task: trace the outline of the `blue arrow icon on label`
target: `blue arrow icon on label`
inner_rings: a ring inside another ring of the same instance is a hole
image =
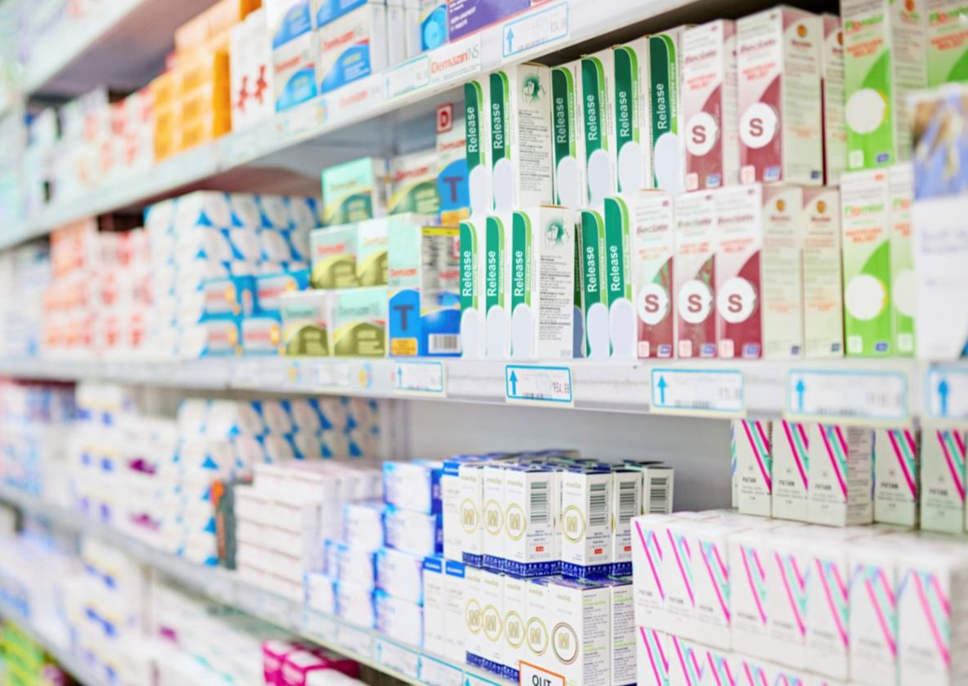
[[[938,392],[940,403],[940,416],[944,417],[948,415],[948,398],[950,389],[946,379],[942,378],[938,385]]]
[[[513,29],[509,28],[506,36],[507,46],[507,52],[508,54],[512,53],[513,49],[513,40],[514,36]]]
[[[668,385],[664,377],[660,376],[657,386],[659,390],[660,398],[660,405],[665,405],[665,391]]]
[[[512,396],[517,396],[517,382],[518,380],[515,372],[513,370],[509,378],[512,390],[511,393]]]
[[[804,403],[805,385],[802,378],[798,380],[798,381],[795,387],[797,393],[798,411],[802,412],[804,407]]]

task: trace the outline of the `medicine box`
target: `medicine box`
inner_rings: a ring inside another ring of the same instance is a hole
[[[383,71],[387,65],[387,38],[386,5],[381,2],[368,2],[317,29],[315,33],[318,52],[316,72],[320,93],[325,94],[358,80]]]
[[[364,220],[355,225],[356,248],[355,253],[355,273],[356,285],[364,287],[379,286],[386,286],[388,281],[388,255],[390,224],[389,219],[384,217],[374,219]],[[334,228],[321,231],[341,230]]]
[[[735,420],[733,432],[736,437],[737,470],[739,481],[739,513],[768,517],[772,516],[773,488],[773,452],[770,440],[771,436],[771,425],[770,421],[752,420]]]
[[[675,323],[677,356],[683,358],[715,358],[717,350],[715,306],[715,274],[714,257],[718,249],[718,229],[717,225],[715,195],[710,192],[701,191],[683,195],[675,200],[675,244],[676,248],[673,281],[675,296]]]
[[[614,52],[610,48],[581,58],[580,65],[579,98],[581,104],[581,130],[582,144],[585,187],[583,194],[587,206],[601,211],[605,198],[617,192],[614,108],[615,83]]]
[[[491,122],[490,81],[488,77],[469,80],[464,87],[466,159],[468,170],[468,180],[470,215],[483,221],[483,217],[494,211],[494,199],[491,174],[491,145],[492,133]]]
[[[501,662],[503,675],[510,680],[519,679],[519,672],[518,668],[521,660],[528,660],[526,639],[527,605],[527,591],[529,584],[527,579],[516,578],[512,576],[505,576],[503,587],[503,625],[504,643],[503,658]]]
[[[608,309],[608,336],[611,348],[611,357],[617,359],[635,359],[637,355],[636,325],[637,319],[633,303],[633,275],[631,262],[632,232],[636,219],[638,194],[633,194],[631,198],[619,195],[606,198],[604,208],[605,231],[604,260],[601,276],[605,281],[604,287]]]
[[[821,50],[821,79],[823,112],[824,180],[825,186],[836,186],[839,182],[840,176],[846,167],[846,128],[844,98],[845,81],[844,72],[844,42],[840,16],[824,13],[821,17],[824,34]]]
[[[322,171],[323,225],[327,227],[386,215],[388,177],[387,163],[385,159],[367,157],[329,167]]]
[[[965,56],[968,48],[968,30],[963,21],[965,6],[961,0],[927,0],[923,6],[927,16],[927,87],[932,88],[949,83],[964,82],[968,75],[965,71],[968,60]]]
[[[466,126],[464,117],[454,119],[451,130],[436,133],[436,183],[441,225],[455,226],[470,215],[470,201],[468,183],[468,166],[466,152]]]
[[[594,578],[608,576],[612,561],[611,519],[611,490],[613,486],[612,475],[608,469],[573,467],[559,474],[561,486],[561,515],[562,529],[561,552],[561,573],[570,577]]]
[[[503,553],[503,570],[519,577],[543,576],[557,573],[560,567],[557,542],[558,502],[558,473],[547,468],[506,466],[503,470],[504,486],[504,507],[505,537]]]
[[[584,133],[582,118],[584,103],[580,97],[581,87],[581,60],[552,68],[551,75],[552,148],[554,171],[554,203],[576,211],[585,205],[585,181]]]
[[[651,94],[652,167],[655,181],[649,186],[665,190],[675,196],[685,191],[685,152],[682,138],[681,103],[682,35],[685,27],[676,28],[649,36],[649,90]]]
[[[483,567],[496,571],[503,571],[505,563],[505,503],[504,466],[498,463],[491,463],[483,466],[482,511],[484,531],[483,542]]]
[[[331,291],[331,320],[332,354],[337,357],[385,357],[387,352],[387,288],[373,287]]]
[[[316,80],[316,70],[318,57],[316,41],[312,33],[304,33],[278,47],[274,47],[272,53],[272,84],[276,111],[283,111],[314,98],[318,95]]]
[[[874,437],[874,522],[914,527],[918,524],[919,486],[920,479],[918,438],[913,430],[905,428],[898,429],[876,429]]]
[[[772,517],[807,522],[808,495],[809,445],[808,428],[806,424],[784,420],[772,422],[771,448],[772,452]]]
[[[917,306],[914,265],[914,253],[913,218],[912,213],[914,186],[913,168],[909,163],[892,166],[888,173],[888,183],[890,198],[890,250],[891,306],[895,355],[913,357],[915,350],[915,315]]]
[[[841,260],[841,225],[840,194],[837,188],[803,188],[802,253],[804,354],[808,358],[842,357],[844,351],[842,271]]]
[[[633,220],[631,231],[631,254],[633,282],[634,309],[637,316],[637,353],[639,358],[669,358],[673,356],[675,339],[673,304],[673,282],[675,243],[675,226],[674,203],[672,197],[663,191],[641,191],[627,196]]]
[[[550,638],[553,648],[553,659],[540,660],[539,665],[563,676],[566,686],[606,686],[612,683],[610,670],[611,664],[610,587],[592,581],[577,579],[552,579],[549,584],[555,620]]]
[[[392,215],[411,212],[426,215],[436,216],[440,210],[441,205],[438,193],[438,152],[437,147],[395,157],[390,162],[390,193],[387,212]]]
[[[329,293],[322,291],[291,293],[280,299],[282,324],[282,344],[285,355],[293,357],[306,356],[319,357],[328,356],[331,350],[330,331]]]
[[[387,504],[427,514],[442,512],[441,490],[442,466],[438,463],[419,461],[415,462],[383,462],[383,483],[385,500]]]
[[[585,345],[584,356],[595,359],[608,359],[611,354],[611,347],[609,326],[608,295],[603,274],[606,259],[605,246],[605,221],[602,211],[585,209],[580,212],[580,239],[577,269],[580,267],[581,301]]]
[[[491,215],[486,218],[482,257],[483,261],[479,268],[479,273],[483,275],[483,297],[485,356],[489,359],[506,359],[510,357],[510,298],[507,290],[510,284],[508,258],[510,253],[508,247],[514,215],[509,214]]]
[[[928,423],[923,428],[921,450],[920,510],[921,527],[926,530],[950,533],[960,533],[965,530],[965,477],[966,436],[963,431]]]
[[[869,524],[873,522],[873,433],[870,429],[821,423],[811,425],[808,435],[809,471],[808,522],[833,526],[845,526]]]
[[[649,84],[649,37],[645,36],[624,45],[616,46],[613,50],[614,76],[613,137],[616,159],[616,188],[619,193],[633,193],[652,186],[653,180],[651,134],[651,98]]]
[[[488,570],[481,570],[480,575],[481,631],[482,637],[481,642],[483,649],[481,656],[482,666],[489,671],[501,674],[505,650],[503,628],[503,613],[504,575]]]
[[[486,353],[485,325],[486,319],[486,304],[484,276],[488,267],[485,261],[487,230],[486,219],[480,217],[463,219],[459,225],[459,254],[461,319],[460,324],[461,346],[464,358],[479,359],[484,357]]]
[[[383,524],[385,540],[388,547],[417,556],[430,556],[439,555],[442,551],[442,524],[440,514],[426,514],[403,509],[388,505],[383,512]]]
[[[310,235],[312,263],[311,280],[312,287],[318,289],[342,289],[355,288],[358,284],[356,272],[357,246],[357,225],[345,225],[312,231]]]

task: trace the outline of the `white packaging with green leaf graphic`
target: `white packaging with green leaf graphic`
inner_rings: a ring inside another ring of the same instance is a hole
[[[485,257],[487,219],[482,214],[460,221],[460,261],[461,343],[464,358],[481,359],[486,355],[485,332],[486,305],[484,276],[487,269]]]
[[[586,174],[582,117],[582,103],[580,97],[581,71],[581,61],[579,60],[551,69],[552,97],[552,141],[555,199],[555,203],[571,209],[579,209],[585,205]]]
[[[847,141],[847,169],[857,170],[888,166],[909,159],[911,145],[911,125],[907,103],[907,94],[927,86],[925,0],[843,0],[841,7],[844,40]]]
[[[613,93],[614,143],[616,163],[616,188],[618,193],[628,193],[651,187],[653,182],[649,85],[649,37],[644,37],[631,43],[614,48],[614,62]]]
[[[510,305],[507,292],[510,284],[508,261],[509,254],[508,245],[512,221],[512,213],[487,216],[485,223],[482,261],[485,356],[490,359],[507,359],[510,355]]]
[[[607,359],[611,352],[608,327],[608,302],[603,273],[605,257],[605,224],[602,212],[584,209],[581,213],[580,230],[580,257],[582,314],[584,323],[585,357],[597,359]]]
[[[551,132],[551,86],[550,69],[544,65],[527,63],[492,72],[489,77],[490,117],[491,132],[489,156],[495,210],[499,213],[510,212],[520,208],[550,203],[553,199]]]
[[[513,213],[509,245],[510,253],[508,273],[510,280],[508,291],[511,315],[511,356],[516,359],[568,359],[573,357],[573,339],[574,254],[577,223],[574,211],[566,208],[544,206]]]
[[[582,111],[582,127],[580,131],[586,172],[585,177],[584,201],[590,207],[601,210],[606,196],[616,193],[614,135],[614,124],[611,94],[614,88],[613,52],[609,49],[582,58],[580,69],[580,99]]]
[[[895,350],[895,354],[901,356],[913,356],[915,351],[916,282],[914,268],[913,243],[913,214],[914,176],[912,166],[907,163],[893,166],[889,171],[889,189],[891,205],[890,259],[891,267],[891,297]]]
[[[608,309],[608,330],[612,358],[634,360],[637,355],[637,319],[633,302],[633,277],[631,265],[631,242],[632,228],[637,219],[638,195],[630,193],[606,198],[604,211],[605,219],[605,258],[603,275]]]
[[[845,173],[841,178],[842,234],[842,246],[846,355],[851,356],[883,357],[893,354],[893,332],[891,307],[890,202],[887,170],[872,170],[865,172]]]
[[[323,214],[323,226],[333,226],[386,215],[388,173],[386,159],[367,157],[326,168],[322,172]]]
[[[648,90],[651,96],[650,104],[652,145],[651,158],[655,181],[651,186],[665,190],[675,195],[683,193],[685,189],[685,171],[684,148],[681,138],[679,117],[680,109],[680,72],[679,67],[680,41],[684,26],[649,36],[649,73]]]
[[[491,175],[490,157],[491,153],[490,78],[486,76],[466,82],[464,87],[465,137],[470,209],[471,215],[481,217],[493,211],[494,204]]]
[[[968,81],[968,3],[963,0],[926,0],[927,24],[927,86],[932,87],[950,83]]]

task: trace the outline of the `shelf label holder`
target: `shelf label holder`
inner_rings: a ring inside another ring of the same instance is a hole
[[[506,403],[528,404],[544,406],[574,407],[574,392],[572,372],[571,368],[566,366],[550,366],[515,364],[507,364],[505,368],[505,399]]]
[[[894,427],[907,424],[911,418],[907,375],[899,371],[870,370],[872,371],[792,368],[787,376],[784,416],[792,420],[850,424],[890,426]]]
[[[737,418],[746,416],[744,377],[739,369],[686,369],[657,367],[650,370],[650,410],[655,413],[726,418]]]

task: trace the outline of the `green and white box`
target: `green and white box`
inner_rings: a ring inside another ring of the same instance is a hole
[[[465,127],[465,147],[467,161],[470,211],[472,217],[482,217],[494,211],[494,200],[491,175],[491,151],[490,78],[485,76],[468,81],[464,87]]]
[[[805,188],[803,190],[803,220],[802,224],[804,334],[805,357],[810,358],[842,357],[844,353],[843,322],[843,293],[842,288],[840,191],[833,187]]]
[[[510,282],[508,275],[509,241],[513,217],[513,213],[487,216],[485,224],[484,246],[482,255],[483,261],[480,270],[483,280],[483,297],[485,356],[491,359],[507,359],[510,355],[510,301],[508,293]]]
[[[866,172],[846,173],[842,176],[841,193],[842,215],[842,243],[846,355],[851,356],[881,357],[894,354],[891,305],[890,206],[888,170],[871,170]]]
[[[574,255],[577,226],[575,211],[561,207],[541,206],[513,213],[507,274],[510,282],[507,291],[509,299],[511,332],[511,357],[517,359],[569,359],[573,357],[574,337],[573,333]]]
[[[685,27],[677,28],[649,36],[649,83],[652,145],[651,156],[654,178],[651,187],[663,189],[674,195],[682,194],[685,189],[685,170],[684,147],[681,137],[679,116],[681,108],[680,93],[680,40]]]
[[[385,357],[387,352],[387,313],[388,309],[387,290],[384,286],[333,291],[331,308],[332,354],[337,357]]]
[[[552,145],[554,172],[555,203],[574,210],[582,208],[585,203],[586,174],[582,117],[582,102],[580,98],[581,72],[581,60],[554,67],[551,71],[552,107]]]
[[[613,92],[614,88],[614,55],[610,48],[581,58],[580,100],[582,105],[582,134],[585,170],[585,202],[589,207],[601,209],[606,197],[616,193],[616,156],[614,146]]]
[[[582,313],[586,357],[597,359],[607,359],[611,353],[608,324],[608,300],[603,274],[605,258],[605,222],[602,212],[588,209],[581,212],[580,233],[580,256]]]
[[[437,147],[395,157],[390,162],[390,193],[388,207],[388,214],[415,213],[436,216],[440,209],[440,201],[437,184]]]
[[[637,358],[637,319],[633,302],[633,278],[631,262],[631,239],[633,227],[637,219],[638,194],[634,193],[627,196],[618,195],[606,198],[604,211],[605,221],[604,271],[602,275],[605,280],[605,288],[608,310],[608,327],[612,358],[631,360]]]
[[[905,163],[890,167],[888,180],[891,206],[890,258],[891,266],[891,298],[895,351],[896,355],[909,357],[915,354],[916,279],[914,270],[913,223],[914,176],[911,164]]]
[[[527,63],[499,70],[489,75],[490,117],[491,132],[490,151],[491,176],[495,210],[499,213],[510,212],[516,209],[550,203],[553,199],[551,132],[551,86],[550,69],[544,65]]]
[[[326,168],[322,172],[323,214],[323,226],[334,226],[376,217],[380,217],[386,215],[388,176],[386,159],[367,157]]]
[[[485,325],[486,317],[486,303],[484,277],[486,271],[485,254],[487,230],[487,220],[485,215],[478,215],[460,221],[460,263],[461,341],[463,357],[477,359],[485,357],[486,353]]]
[[[927,86],[927,61],[925,0],[845,0],[840,4],[843,28],[845,67],[845,116],[847,128],[847,169],[858,170],[889,166],[909,159],[911,147],[911,123],[907,101],[908,94]]]
[[[651,187],[653,181],[649,84],[649,37],[644,37],[628,44],[614,47],[614,88],[613,137],[616,161],[616,188],[618,193],[628,193]]]
[[[949,83],[968,81],[968,4],[963,0],[925,0],[927,16],[927,84],[929,88]]]
[[[330,293],[326,291],[307,291],[305,292],[284,294],[280,299],[280,307],[282,323],[282,341],[286,356],[295,357],[324,357],[330,355],[331,348],[329,323],[330,319]]]
[[[358,285],[356,272],[357,226],[352,224],[311,231],[310,238],[312,262],[311,269],[311,286],[317,289],[337,289],[354,288]]]

